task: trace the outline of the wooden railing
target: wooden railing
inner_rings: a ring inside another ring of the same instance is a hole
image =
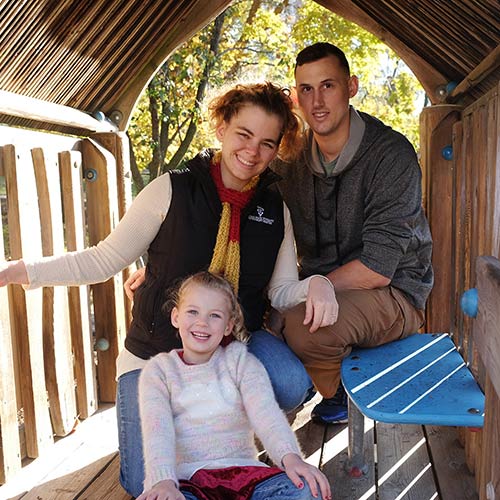
[[[109,402],[115,399],[115,358],[123,342],[129,315],[129,306],[123,294],[123,273],[104,283],[87,287],[51,287],[27,291],[20,286],[0,288],[0,484],[19,471],[23,457],[39,457],[54,442],[54,436],[64,436],[73,429],[78,419],[87,418],[97,409],[98,401]],[[98,133],[90,137],[82,138],[0,127],[0,178],[6,182],[0,226],[5,238],[0,238],[0,259],[31,259],[80,249],[98,242],[112,230],[130,203],[130,191],[128,167],[128,141],[122,133]],[[109,348],[102,350],[94,349],[96,344]]]
[[[491,481],[491,469],[500,470],[499,455],[484,455],[491,441],[497,442],[500,431],[499,396],[492,388],[494,384],[491,377],[498,377],[498,372],[492,373],[490,367],[484,365],[470,339],[473,326],[477,329],[477,321],[464,315],[460,307],[460,299],[465,290],[477,286],[478,278],[475,265],[479,256],[485,255],[500,258],[500,153],[499,149],[500,125],[500,111],[499,86],[465,109],[455,105],[433,106],[424,110],[421,117],[422,163],[424,177],[425,205],[429,219],[434,242],[433,262],[435,273],[435,285],[428,304],[426,331],[433,332],[447,331],[455,335],[456,343],[463,346],[463,356],[470,364],[475,375],[486,395],[486,422],[493,419],[482,432],[461,431],[461,437],[465,446],[468,465],[475,474],[481,499],[486,498],[486,487]],[[483,334],[490,336],[500,334],[490,329]]]

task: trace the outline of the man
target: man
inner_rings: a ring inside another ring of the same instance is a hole
[[[395,340],[416,331],[423,325],[425,302],[434,282],[431,261],[432,239],[421,205],[421,174],[415,151],[407,139],[370,115],[356,111],[348,102],[358,92],[358,78],[350,75],[349,65],[343,52],[330,43],[317,43],[302,50],[297,56],[295,73],[298,104],[309,127],[303,158],[294,164],[277,163],[274,168],[282,177],[279,188],[291,212],[298,252],[301,278],[320,273],[328,277],[335,286],[339,308],[339,318],[333,326],[322,328],[311,334],[303,323],[303,304],[285,313],[283,334],[288,344],[303,362],[323,400],[312,411],[313,420],[328,423],[347,422],[347,399],[340,382],[340,363],[350,352],[353,345],[369,347]]]

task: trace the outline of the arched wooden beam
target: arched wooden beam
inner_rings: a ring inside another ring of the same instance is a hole
[[[141,70],[137,73],[127,89],[112,106],[104,110],[107,116],[120,117],[114,119],[120,130],[126,130],[128,126],[129,120],[135,105],[141,93],[158,69],[174,50],[204,27],[230,4],[230,0],[216,0],[209,2],[198,2],[196,15],[187,15],[178,22],[169,33],[169,37],[156,53]]]
[[[401,41],[394,32],[390,32],[379,24],[365,12],[355,5],[354,1],[346,0],[315,0],[321,5],[344,18],[357,24],[373,34],[397,53],[402,58],[418,79],[433,104],[442,102],[446,95],[440,95],[436,90],[447,83],[448,79]]]

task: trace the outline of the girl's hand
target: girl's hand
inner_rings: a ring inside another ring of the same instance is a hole
[[[174,481],[172,480],[164,480],[157,483],[149,490],[141,494],[136,500],[185,500],[185,496],[179,491]]]
[[[303,480],[307,481],[312,494],[314,497],[318,497],[318,493],[321,492],[322,498],[324,500],[331,500],[331,489],[327,478],[318,468],[305,462],[301,457],[293,453],[289,453],[283,457],[282,461],[286,474],[295,485],[299,488],[304,488]]]
[[[124,285],[125,292],[130,301],[134,302],[133,301],[135,291],[145,280],[145,267],[137,269],[134,273],[133,272],[125,282]]]
[[[328,279],[320,276],[315,276],[310,280],[308,293],[306,301],[306,312],[303,325],[311,324],[309,331],[313,334],[319,327],[330,326],[336,322],[338,315],[338,304],[335,295],[334,287]]]
[[[28,284],[29,282],[25,264],[22,260],[14,260],[16,261],[11,261],[0,263],[0,286],[5,286],[9,284]]]

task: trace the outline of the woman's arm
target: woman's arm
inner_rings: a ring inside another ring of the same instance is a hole
[[[16,282],[26,284],[28,289],[44,286],[89,284],[104,281],[108,279],[143,255],[158,232],[160,227],[168,212],[171,199],[171,184],[170,175],[166,174],[157,178],[142,190],[136,198],[127,212],[107,238],[95,246],[79,251],[66,253],[59,256],[42,258],[34,262],[15,261],[7,265],[0,273],[0,285]],[[23,281],[12,281],[12,265],[17,270],[15,275]]]
[[[336,321],[338,313],[338,306],[335,296],[334,287],[325,276],[315,275],[299,281],[298,276],[295,243],[290,214],[288,208],[284,203],[284,214],[285,234],[278,255],[272,277],[269,284],[268,295],[272,306],[279,311],[287,310],[302,302],[306,302],[306,313],[303,324],[311,324],[310,331],[314,332],[320,327],[330,325]]]

